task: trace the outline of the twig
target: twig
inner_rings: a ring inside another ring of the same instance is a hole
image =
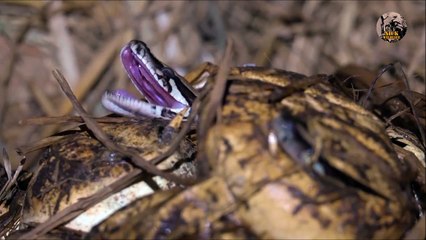
[[[176,149],[179,145],[184,136],[186,135],[189,130],[199,111],[201,109],[200,106],[204,97],[205,97],[210,90],[210,86],[205,86],[204,90],[203,91],[197,98],[194,102],[192,106],[192,109],[190,115],[185,124],[180,131],[173,140],[169,147],[165,152],[151,160],[150,162],[151,162],[155,165],[157,165],[174,153]]]
[[[407,91],[405,91],[404,91],[402,95],[406,98],[409,103],[412,112],[416,123],[416,125],[420,133],[421,138],[423,146],[426,147],[426,137],[424,131],[424,129],[422,129],[415,107],[416,104],[413,104],[412,100],[412,96],[409,84],[408,79],[404,71],[402,64],[400,62],[396,62],[400,65],[402,71],[401,71],[403,75],[404,83],[406,87]],[[408,93],[406,94],[404,94],[404,92]]]
[[[411,107],[405,107],[405,108],[391,116],[387,119],[386,120],[385,125],[386,123],[386,126],[390,125],[393,120],[398,117],[405,113],[410,111],[411,109]],[[413,103],[414,108],[421,100],[422,99],[419,99]],[[407,101],[409,101],[408,98]]]
[[[180,178],[172,174],[164,172],[158,169],[152,164],[139,155],[136,151],[114,144],[108,137],[100,128],[97,124],[86,112],[73,93],[70,87],[62,74],[57,70],[52,72],[59,83],[63,91],[72,103],[74,108],[79,115],[83,118],[85,123],[88,127],[93,133],[99,141],[112,151],[118,152],[126,156],[130,157],[130,161],[135,165],[140,168],[154,175],[160,176],[170,181],[183,185],[188,185],[192,182],[186,179]]]
[[[215,83],[211,92],[209,100],[207,103],[206,109],[203,113],[200,118],[200,124],[199,129],[200,127],[199,135],[201,140],[205,136],[207,131],[211,125],[215,117],[217,112],[216,112],[220,105],[222,101],[225,89],[227,78],[230,68],[230,64],[232,56],[233,43],[231,39],[228,39],[228,42],[223,59],[219,67],[218,72],[215,78]]]
[[[213,89],[209,95],[207,105],[202,113],[201,113],[199,125],[197,129],[197,135],[198,139],[205,139],[208,131],[211,127],[216,116],[220,113],[219,109],[221,109],[220,105],[223,99],[224,94],[226,85],[227,77],[230,70],[230,64],[232,57],[232,53],[233,45],[232,40],[228,37],[228,43],[226,48],[225,53],[220,65],[216,76],[215,77],[215,81]],[[210,171],[209,170],[210,167],[207,161],[205,154],[205,149],[204,142],[201,142],[198,144],[199,148],[199,153],[197,157],[198,165],[199,175],[204,176],[208,176]]]
[[[17,122],[21,125],[41,125],[52,124],[73,123],[84,123],[84,120],[79,116],[71,116],[65,115],[67,116],[49,117],[39,117],[24,119]],[[91,118],[94,120],[99,123],[119,123],[128,122],[133,120],[135,119],[123,117],[100,117],[98,118]]]
[[[366,102],[371,94],[374,87],[379,78],[386,72],[395,66],[393,65],[395,64],[390,64],[388,65],[380,71],[379,75],[375,78],[369,88],[367,93],[360,102],[360,105],[363,107],[365,107]]]
[[[5,148],[3,148],[3,153],[2,160],[3,158],[4,167],[6,171],[8,178],[7,182],[5,184],[0,191],[0,200],[3,198],[5,193],[9,193],[8,192],[13,185],[14,184],[16,183],[17,179],[23,168],[23,166],[25,163],[25,158],[22,159],[13,176],[12,175],[11,165],[8,154],[7,153]]]
[[[138,153],[126,148],[115,145],[99,127],[95,121],[95,120],[90,117],[78,101],[62,74],[57,70],[52,72],[60,85],[63,91],[72,103],[76,111],[84,121],[87,126],[93,133],[99,141],[105,145],[109,149],[120,153],[131,158],[132,163],[141,168],[139,169],[134,169],[118,180],[107,187],[100,190],[95,194],[87,198],[82,199],[52,216],[45,222],[39,225],[24,235],[20,236],[20,239],[35,239],[39,237],[62,224],[66,223],[80,214],[88,208],[92,206],[113,194],[129,186],[138,180],[143,171],[144,170],[178,184],[185,185],[192,183],[192,181],[178,177],[174,175],[160,171],[153,165],[138,155]]]
[[[83,99],[96,81],[101,73],[110,63],[112,58],[114,57],[119,47],[122,43],[124,38],[125,39],[131,38],[131,33],[129,30],[125,30],[125,31],[118,33],[107,42],[93,57],[91,63],[87,66],[85,71],[82,74],[79,82],[81,83],[76,87],[75,94],[78,99]],[[71,112],[73,106],[67,101],[64,101],[59,104],[58,109],[58,115],[65,115]],[[46,136],[50,135],[58,129],[55,127],[47,127],[41,135]]]
[[[134,169],[118,180],[89,197],[82,199],[61,211],[51,217],[45,222],[39,225],[30,231],[22,235],[21,235],[19,239],[35,239],[39,238],[51,230],[69,221],[84,212],[88,208],[108,197],[114,193],[119,191],[137,181],[139,177],[142,172],[140,169]]]
[[[41,140],[39,140],[35,143],[31,143],[17,148],[17,152],[22,155],[26,155],[31,152],[41,149],[45,147],[50,146],[55,143],[56,143],[66,137],[67,137],[71,136],[69,135],[65,136],[53,136],[45,138]]]

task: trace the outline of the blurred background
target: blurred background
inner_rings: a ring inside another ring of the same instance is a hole
[[[319,1],[312,1],[99,1],[0,1],[0,147],[6,147],[12,158],[15,147],[30,144],[59,130],[51,125],[28,125],[18,121],[36,117],[72,114],[72,108],[52,76],[51,71],[57,68],[63,73],[80,100],[91,114],[98,116],[107,114],[100,104],[100,98],[106,89],[126,88],[135,92],[122,67],[118,55],[122,46],[132,39],[144,40],[158,58],[182,74],[205,61],[218,63],[225,47],[227,38],[231,37],[234,42],[234,66],[250,63],[293,71],[308,75],[321,73],[332,74],[339,68],[348,64],[355,64],[379,72],[383,65],[400,61],[413,89],[424,94],[425,58],[425,1]],[[390,11],[399,13],[407,20],[408,28],[405,38],[395,43],[389,43],[380,39],[376,32],[376,23],[381,15]]]

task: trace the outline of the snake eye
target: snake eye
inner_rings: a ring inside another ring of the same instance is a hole
[[[131,40],[129,44],[131,49],[133,53],[138,55],[142,57],[145,57],[147,51],[147,47],[145,43],[141,41],[137,40]]]
[[[168,78],[175,78],[176,76],[175,72],[174,71],[174,70],[169,67],[163,67],[161,70],[164,76]]]

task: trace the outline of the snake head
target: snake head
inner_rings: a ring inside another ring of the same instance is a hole
[[[140,100],[136,97],[123,90],[106,91],[102,98],[102,103],[104,107],[111,111],[122,115],[131,116],[143,116],[165,118],[169,119],[184,109],[190,107],[196,97],[195,93],[183,77],[179,76],[175,71],[158,60],[150,51],[144,42],[136,40],[132,40],[122,48],[120,55],[123,65],[134,85],[145,98],[148,102]]]
[[[189,104],[185,97],[180,94],[177,81],[181,81],[180,76],[171,69],[156,59],[144,42],[136,40],[132,40],[122,48],[120,55],[123,65],[135,87],[145,96],[148,102],[157,105],[170,108],[182,108],[188,106]]]

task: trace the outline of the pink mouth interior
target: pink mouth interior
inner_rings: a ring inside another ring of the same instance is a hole
[[[186,106],[179,102],[172,96],[162,87],[159,84],[149,71],[143,62],[136,56],[135,57],[133,53],[127,44],[121,51],[121,59],[124,67],[133,83],[136,87],[146,98],[149,102],[153,104],[171,108],[182,108]]]

